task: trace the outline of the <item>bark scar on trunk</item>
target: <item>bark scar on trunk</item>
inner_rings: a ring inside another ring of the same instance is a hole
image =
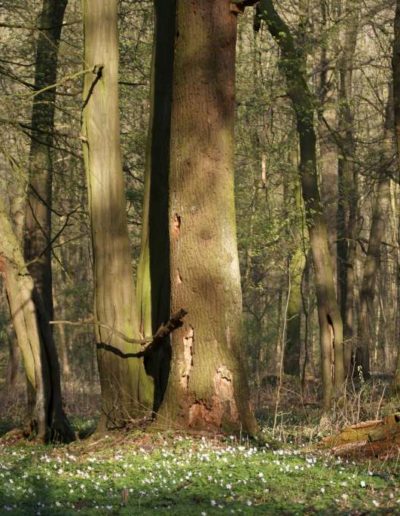
[[[230,369],[226,365],[221,365],[217,370],[214,377],[215,397],[215,408],[219,411],[221,420],[225,418],[231,421],[235,421],[239,416],[234,394],[233,375]]]
[[[332,319],[329,314],[327,314],[327,319],[330,335],[331,344],[332,354],[334,349],[335,343],[335,334],[334,325]]]
[[[191,370],[193,366],[193,354],[194,332],[194,328],[189,325],[189,329],[183,338],[183,359],[181,379],[181,384],[184,389],[187,390],[189,385],[189,379]]]
[[[328,326],[330,334],[330,340],[331,348],[330,346],[331,362],[331,372],[332,378],[334,377],[335,367],[335,353],[334,349],[335,345],[335,335],[333,322],[331,316],[327,313],[327,318]]]
[[[229,400],[233,399],[233,388],[232,381],[233,379],[231,371],[225,366],[220,366],[217,370],[214,379],[215,392],[217,397],[222,401]]]
[[[233,376],[231,371],[226,365],[222,365],[216,369],[214,377],[214,392],[211,404],[207,404],[202,400],[197,400],[190,406],[189,413],[189,424],[191,427],[202,426],[206,423],[212,427],[220,427],[227,423],[237,422],[239,415],[234,395]]]
[[[179,214],[175,213],[173,218],[172,225],[172,234],[173,238],[177,240],[179,238],[180,234],[181,221],[181,217]]]
[[[327,319],[329,330],[330,330],[332,346],[334,343],[335,338],[334,325],[331,317],[328,313],[327,315]]]

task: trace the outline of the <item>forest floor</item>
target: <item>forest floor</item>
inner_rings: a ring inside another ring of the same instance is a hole
[[[312,427],[284,426],[273,437],[271,426],[265,423],[263,433],[266,441],[262,443],[232,437],[131,432],[110,434],[100,437],[95,435],[66,446],[42,446],[22,439],[17,431],[6,433],[0,439],[0,514],[36,515],[101,514],[125,514],[129,515],[166,514],[176,515],[255,514],[400,514],[400,460],[346,460],[335,457],[315,446],[319,438]],[[75,420],[75,427],[83,433],[95,422]]]
[[[46,446],[24,439],[19,430],[11,430],[25,401],[15,399],[0,415],[0,514],[24,515],[117,514],[135,515],[166,514],[176,515],[253,514],[318,514],[335,515],[400,514],[400,455],[392,455],[392,459],[362,457],[349,459],[336,457],[331,451],[320,447],[321,440],[348,425],[399,413],[400,399],[387,399],[387,383],[365,384],[346,399],[331,421],[321,425],[317,392],[309,391],[301,398],[290,382],[283,386],[277,399],[277,386],[266,387],[253,401],[261,429],[259,441],[232,436],[196,434],[190,435],[172,431],[165,433],[130,431],[88,436],[95,427],[96,400],[86,396],[77,404],[68,406],[76,432],[81,436],[80,440],[65,446]]]

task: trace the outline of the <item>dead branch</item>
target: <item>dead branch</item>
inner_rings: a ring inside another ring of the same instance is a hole
[[[122,358],[138,358],[143,357],[153,351],[164,342],[165,338],[176,329],[183,325],[182,319],[188,313],[183,309],[181,309],[171,316],[168,322],[161,325],[152,339],[141,351],[137,352],[125,353],[118,348],[107,343],[97,343],[97,349],[100,349],[111,352]]]
[[[73,321],[62,320],[50,321],[50,324],[55,325],[85,326],[83,325],[96,326],[110,330],[112,333],[128,343],[144,345],[144,349],[138,353],[125,354],[117,348],[108,344],[100,343],[97,346],[110,351],[115,350],[115,353],[124,358],[141,356],[161,344],[164,338],[166,337],[176,329],[182,326],[183,322],[182,320],[187,314],[187,310],[181,309],[171,315],[168,321],[160,326],[153,337],[145,339],[137,339],[131,338],[113,327],[96,320],[92,319]]]
[[[320,446],[324,448],[330,448],[333,454],[338,456],[379,457],[397,457],[400,452],[400,414],[394,414],[380,420],[368,421],[346,427],[338,434],[327,438],[323,440]]]

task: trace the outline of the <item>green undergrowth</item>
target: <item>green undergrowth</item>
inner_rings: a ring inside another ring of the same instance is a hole
[[[259,445],[234,438],[136,433],[92,437],[66,446],[43,446],[7,435],[0,440],[0,514],[20,514],[65,515],[78,513],[87,514],[171,514],[175,515],[250,514],[392,514],[400,513],[400,466],[395,462],[347,462],[310,448],[285,444],[278,446]]]

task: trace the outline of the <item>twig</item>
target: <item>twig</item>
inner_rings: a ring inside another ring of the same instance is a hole
[[[117,336],[124,340],[126,343],[140,344],[144,345],[150,343],[154,339],[136,339],[128,337],[127,335],[106,324],[94,319],[88,319],[84,320],[73,321],[63,320],[54,320],[49,322],[49,324],[54,325],[85,326],[83,325],[95,326],[107,329],[113,332]]]
[[[31,93],[27,96],[34,97],[35,97],[49,90],[54,89],[63,84],[80,76],[92,71],[94,73],[95,73],[93,69],[94,68],[88,68],[78,72],[68,75],[62,78],[56,83],[52,84],[40,89],[35,91],[34,93]]]

